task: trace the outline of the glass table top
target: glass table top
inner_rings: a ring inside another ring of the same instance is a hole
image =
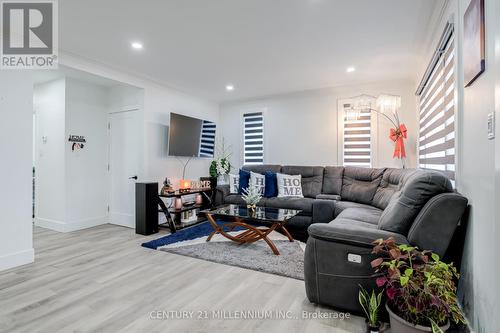
[[[241,205],[227,205],[211,209],[202,211],[201,213],[210,214],[216,217],[235,217],[244,219],[255,220],[270,222],[285,222],[287,221],[301,212],[300,210],[286,209],[267,207],[258,207],[254,210],[249,209],[245,206]]]

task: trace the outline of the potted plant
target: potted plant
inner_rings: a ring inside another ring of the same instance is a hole
[[[383,292],[378,293],[376,296],[375,291],[372,290],[371,296],[360,284],[359,298],[359,302],[365,313],[367,318],[366,320],[367,326],[367,333],[376,333],[380,332],[380,323],[378,319],[378,310],[380,306]]]
[[[216,145],[220,148],[217,151],[216,158],[211,162],[209,170],[210,177],[217,179],[217,185],[225,185],[229,183],[228,176],[231,169],[231,165],[230,160],[231,153],[226,148],[224,143],[224,139],[222,139],[220,145]]]
[[[451,321],[458,323],[466,323],[457,302],[455,281],[460,277],[452,263],[448,264],[441,261],[438,255],[429,251],[422,251],[415,247],[407,245],[398,245],[392,237],[386,240],[379,239],[374,242],[373,253],[380,256],[370,263],[379,275],[376,280],[377,286],[384,287],[388,298],[386,306],[390,319],[392,333],[432,332],[432,322],[437,323],[438,327],[444,331],[448,329]]]
[[[245,202],[250,213],[255,213],[256,207],[256,206],[261,199],[262,195],[259,187],[255,186],[254,184],[250,184],[248,187],[242,190],[243,191],[242,198]]]

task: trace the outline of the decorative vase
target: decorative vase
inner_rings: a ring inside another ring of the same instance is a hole
[[[176,199],[175,197],[174,204],[174,208],[178,210],[182,209],[183,207],[183,202],[181,197],[177,197]]]
[[[390,320],[391,332],[394,333],[413,333],[432,332],[432,328],[427,326],[417,325],[408,322],[394,313],[391,309],[387,302],[385,306],[389,316]],[[439,327],[445,332],[450,326],[449,322],[445,325]]]
[[[247,209],[255,211],[256,209],[256,204],[247,204]]]
[[[217,177],[210,177],[210,187],[212,190],[216,190],[215,189],[217,186]]]
[[[224,175],[219,175],[217,178],[217,185],[228,185],[229,183],[229,175],[227,174],[222,174]]]
[[[378,326],[371,326],[366,319],[365,321],[367,328],[366,332],[369,333],[379,333],[380,331],[381,324],[379,321]]]
[[[247,204],[248,216],[251,217],[255,217],[256,213],[256,204]]]

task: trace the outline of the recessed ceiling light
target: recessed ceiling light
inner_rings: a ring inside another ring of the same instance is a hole
[[[132,48],[135,49],[143,49],[143,44],[139,42],[132,42],[131,45]]]
[[[351,66],[347,68],[346,71],[346,72],[350,73],[355,71],[357,69],[355,67]]]
[[[228,85],[226,85],[226,91],[233,91],[234,90],[234,86],[230,84]]]

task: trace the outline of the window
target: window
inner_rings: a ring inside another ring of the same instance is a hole
[[[419,97],[419,139],[418,143],[419,149],[418,163],[420,168],[439,170],[445,173],[454,183],[455,177],[455,78],[454,39],[453,26],[449,24],[442,37],[436,54],[432,61],[417,93]]]
[[[344,166],[371,167],[372,162],[371,122],[371,113],[368,109],[355,111],[355,116],[351,116],[353,103],[357,103],[355,101],[345,100],[340,102],[339,105],[343,112],[340,112],[340,120],[343,140],[340,148],[342,153],[341,156]]]
[[[216,124],[209,121],[203,120],[201,131],[200,141],[199,156],[202,157],[214,157],[215,142],[215,138]]]
[[[263,112],[254,112],[250,113],[243,113],[244,129],[244,164],[248,165],[251,164],[263,164],[264,160],[264,129],[263,127],[264,123]]]

